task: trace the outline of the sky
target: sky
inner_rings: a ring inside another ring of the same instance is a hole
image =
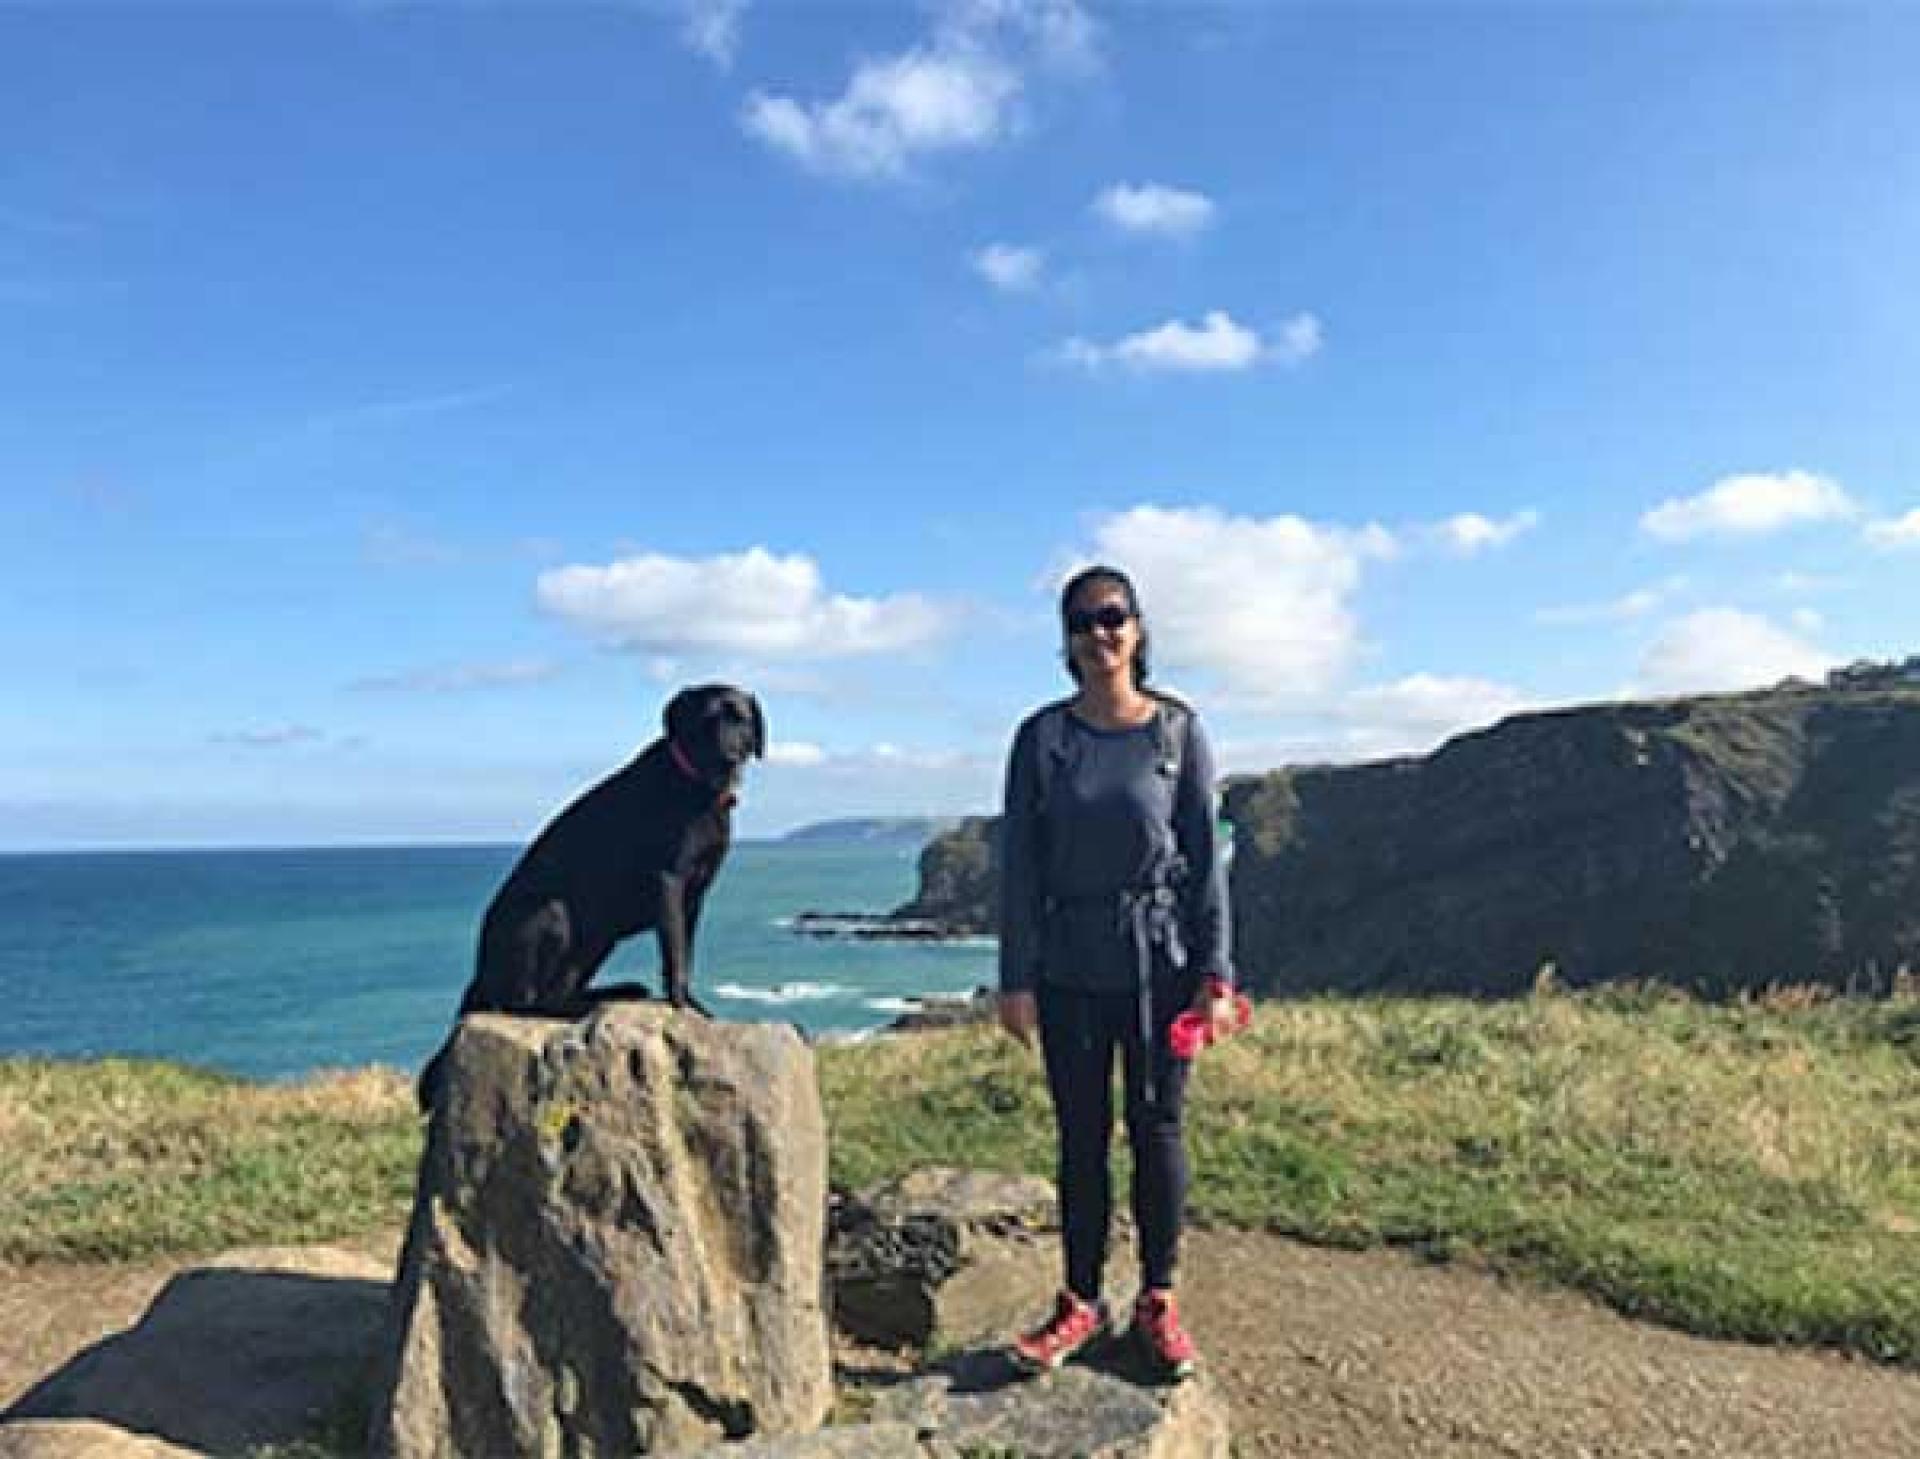
[[[724,679],[761,696],[773,737],[737,812],[743,835],[771,835],[827,816],[990,812],[1017,720],[1065,690],[1054,596],[1073,566],[1111,560],[1141,587],[1159,683],[1193,700],[1228,772],[1415,752],[1524,708],[1743,687],[1920,649],[1920,4],[1095,4],[1088,0],[929,0],[925,3],[47,3],[0,0],[0,791],[0,848],[517,840],[653,737],[677,686]]]

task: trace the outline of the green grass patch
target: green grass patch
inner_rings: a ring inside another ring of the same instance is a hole
[[[262,1085],[173,1064],[120,1059],[79,1062],[8,1058],[0,1064],[0,1261],[115,1260],[215,1251],[241,1245],[311,1243],[349,1238],[396,1225],[405,1218],[418,1161],[420,1132],[406,1084],[385,1070],[327,1075],[296,1085]]]
[[[1787,993],[1762,1002],[1713,1005],[1646,988],[1495,1003],[1319,999],[1261,1004],[1253,1032],[1203,1056],[1191,1092],[1192,1206],[1200,1221],[1272,1230],[1338,1246],[1395,1245],[1583,1290],[1626,1312],[1714,1336],[1834,1346],[1885,1360],[1920,1366],[1920,999],[1866,1002]],[[107,1260],[205,1253],[239,1245],[337,1240],[398,1229],[409,1203],[421,1136],[405,1080],[383,1070],[327,1076],[295,1085],[260,1085],[150,1061],[0,1061],[0,1261]],[[821,1082],[832,1133],[832,1178],[855,1189],[932,1163],[1048,1174],[1053,1164],[1052,1115],[1035,1055],[986,1030],[958,1030],[821,1050]]]
[[[1837,1346],[1887,1361],[1920,1364],[1920,1004],[1910,997],[1871,1003],[1789,992],[1764,1001],[1711,1006],[1652,988],[1501,1002],[1319,999],[1261,1004],[1254,1032],[1203,1057],[1189,1098],[1193,1213],[1203,1221],[1274,1230],[1337,1246],[1401,1245],[1583,1290],[1626,1312],[1710,1335]],[[1052,1131],[1036,1059],[982,1030],[828,1052],[823,1060],[836,1178],[856,1185],[936,1161],[1045,1173],[1052,1163]]]

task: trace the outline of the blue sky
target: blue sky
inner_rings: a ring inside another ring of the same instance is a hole
[[[0,723],[0,846],[520,839],[576,788],[647,741],[674,685],[721,676],[760,692],[777,741],[741,808],[750,835],[830,815],[988,810],[1011,725],[1063,686],[1051,593],[1067,567],[1105,556],[1136,573],[1165,681],[1198,702],[1231,770],[1417,750],[1522,706],[1739,686],[1920,649],[1920,286],[1920,6],[1104,6],[1055,0],[897,4],[263,4],[0,5],[0,650],[11,667]]]

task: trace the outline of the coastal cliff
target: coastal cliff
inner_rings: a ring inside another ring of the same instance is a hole
[[[1223,814],[1236,831],[1231,883],[1236,961],[1247,984],[1261,991],[1511,994],[1529,988],[1544,968],[1569,987],[1634,978],[1666,982],[1715,996],[1785,982],[1882,992],[1901,968],[1920,962],[1920,691],[1908,688],[1783,689],[1745,694],[1605,705],[1520,715],[1450,741],[1430,755],[1347,766],[1293,767],[1227,782]],[[992,908],[992,821],[976,820],[932,842],[921,855],[921,895],[909,905],[962,926],[986,927]]]

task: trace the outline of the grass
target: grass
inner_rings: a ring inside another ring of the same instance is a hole
[[[1190,1098],[1194,1215],[1203,1222],[1269,1229],[1340,1246],[1396,1245],[1584,1290],[1626,1312],[1712,1335],[1831,1346],[1920,1366],[1920,998],[1864,1002],[1797,993],[1720,1006],[1642,989],[1568,996],[1549,991],[1517,1002],[1309,1000],[1261,1005],[1253,1032],[1203,1056]],[[2,1060],[0,1080],[0,1260],[20,1262],[191,1254],[242,1244],[338,1240],[399,1225],[409,1200],[420,1134],[405,1081],[384,1071],[328,1076],[295,1086],[260,1086],[153,1062]],[[958,1030],[820,1052],[835,1181],[856,1187],[935,1163],[1047,1173],[1052,1159],[1050,1110],[1034,1056],[983,1030]]]
[[[0,1261],[117,1260],[215,1251],[239,1245],[298,1244],[344,1239],[404,1221],[417,1164],[420,1136],[408,1085],[398,1074],[379,1070],[329,1074],[298,1084],[262,1085],[173,1064],[121,1059],[75,1062],[15,1058],[0,1061]]]
[[[1622,1311],[1709,1335],[1836,1346],[1889,1361],[1920,1364],[1920,1000],[1909,997],[1874,1003],[1785,994],[1766,1002],[1712,1006],[1669,994],[1640,990],[1504,1002],[1310,1000],[1262,1005],[1253,1033],[1203,1056],[1191,1091],[1192,1211],[1202,1221],[1275,1230],[1323,1244],[1409,1246],[1439,1259],[1466,1258],[1591,1293]],[[1048,1103],[1029,1056],[980,1032],[830,1055],[823,1063],[837,1177],[855,1185],[937,1160],[1046,1173],[1052,1160]]]

